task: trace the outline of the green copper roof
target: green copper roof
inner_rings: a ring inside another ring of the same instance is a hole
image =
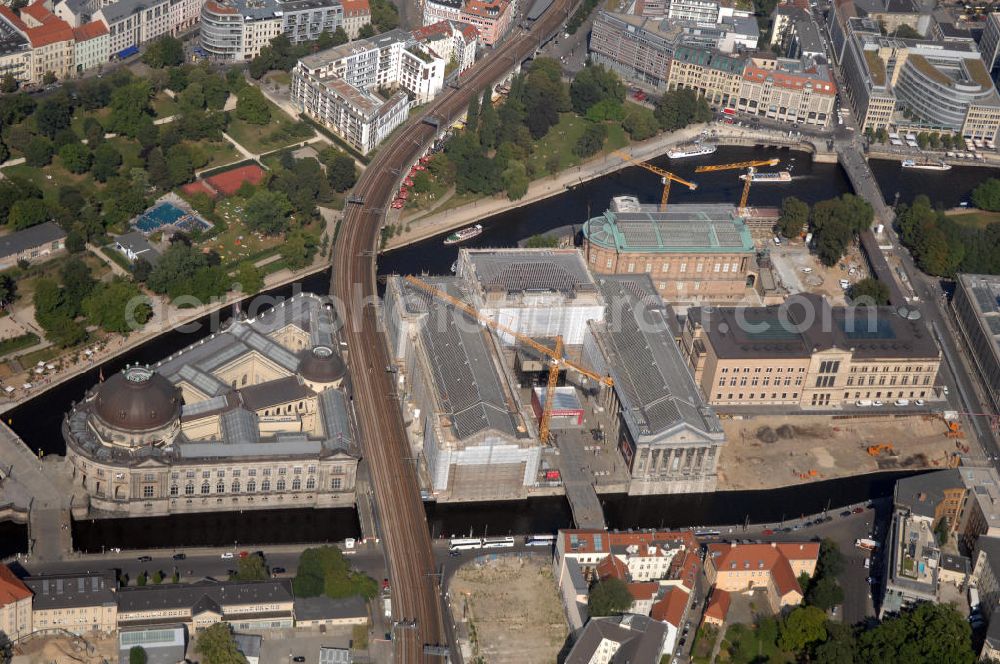
[[[716,253],[722,251],[754,253],[754,244],[744,219],[737,215],[735,206],[721,204],[717,205],[683,204],[670,206],[663,213],[654,205],[643,205],[628,211],[609,210],[602,215],[588,220],[583,227],[584,236],[594,245],[614,249],[619,252],[666,253]]]

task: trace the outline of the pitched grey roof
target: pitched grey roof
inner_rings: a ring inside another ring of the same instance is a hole
[[[598,283],[612,312],[604,323],[592,323],[592,328],[604,342],[606,368],[613,378],[625,418],[634,438],[663,435],[687,426],[709,438],[721,440],[723,435],[721,425],[714,411],[705,404],[671,334],[664,305],[657,294],[648,275],[632,276],[599,276]]]
[[[408,308],[418,307],[427,313],[421,331],[422,344],[428,355],[440,412],[446,417],[456,438],[463,440],[490,428],[516,438],[527,433],[518,431],[517,414],[509,409],[503,382],[493,358],[493,352],[489,345],[492,335],[466,314],[448,306],[428,306],[430,296],[401,281]],[[457,278],[442,277],[425,280],[454,296],[464,299]]]
[[[560,249],[533,251],[521,249],[509,249],[471,250],[463,249],[462,253],[468,258],[475,270],[475,275],[482,289],[488,292],[492,291],[509,292],[550,290],[565,293],[596,292],[596,286],[580,253],[574,249]]]
[[[113,571],[78,574],[61,574],[30,577],[23,580],[34,594],[32,605],[34,610],[41,610],[98,606],[113,606],[115,602],[116,577]]]
[[[298,376],[289,376],[283,378],[241,388],[239,392],[246,407],[254,411],[274,405],[307,398],[316,395],[309,387],[300,382]]]
[[[604,639],[621,644],[610,660],[611,664],[657,664],[660,659],[660,649],[666,636],[666,625],[649,617],[631,614],[622,616],[592,619],[586,624],[563,664],[589,664]]]
[[[55,241],[65,239],[66,234],[59,226],[52,222],[47,222],[8,234],[0,237],[0,259],[15,256],[24,251],[45,245]]]
[[[251,634],[245,634],[235,633],[233,637],[238,650],[246,657],[259,657],[261,652],[262,636]]]
[[[936,508],[944,498],[945,489],[963,488],[964,485],[960,471],[956,469],[947,469],[900,479],[896,483],[894,495],[894,502],[896,507],[909,509],[912,513],[934,519]]]
[[[193,584],[168,584],[121,588],[118,592],[118,603],[119,613],[174,609],[188,609],[219,610],[226,606],[235,606],[252,604],[288,602],[293,600],[290,580],[285,579],[277,580],[244,582],[216,581],[207,579]]]
[[[256,414],[243,408],[237,408],[223,414],[221,420],[223,435],[227,444],[254,444],[260,440],[258,419]]]
[[[339,448],[347,451],[353,447],[354,440],[348,410],[347,401],[343,393],[339,390],[328,390],[320,394],[319,401],[327,448]]]
[[[169,4],[169,0],[118,0],[118,2],[105,6],[100,10],[108,24],[115,23],[123,19],[154,7],[161,4]]]

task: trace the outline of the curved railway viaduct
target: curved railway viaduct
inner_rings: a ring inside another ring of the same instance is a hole
[[[446,127],[465,111],[471,98],[518,66],[562,27],[577,0],[556,0],[529,30],[520,29],[462,76],[458,88],[448,88],[383,144],[354,187],[332,255],[331,293],[341,308],[341,340],[347,344],[353,399],[364,455],[368,461],[393,588],[394,651],[396,664],[440,661],[440,656],[425,652],[425,646],[445,645],[444,617],[427,524],[401,412],[394,394],[393,375],[383,369],[390,363],[378,316],[376,273],[377,249],[386,209],[407,170],[429,146],[440,127]]]

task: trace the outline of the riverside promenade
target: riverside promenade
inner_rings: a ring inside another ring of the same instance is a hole
[[[387,216],[387,223],[410,228],[388,240],[383,251],[388,251],[412,244],[471,224],[494,215],[531,204],[559,194],[586,182],[632,166],[613,154],[606,154],[552,176],[532,181],[524,198],[512,202],[502,195],[484,198],[443,212],[423,212],[409,213],[405,210],[390,210]],[[710,131],[707,141],[721,145],[764,145],[785,146],[809,151],[826,161],[836,161],[836,155],[826,155],[825,141],[815,141],[809,137],[789,138],[786,133],[761,129],[752,130],[716,123],[691,125],[680,131],[659,135],[651,139],[624,147],[622,151],[641,161],[654,159],[664,154],[672,147],[692,142],[704,131]]]

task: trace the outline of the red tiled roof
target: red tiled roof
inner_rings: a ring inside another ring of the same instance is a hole
[[[800,74],[784,71],[758,68],[751,65],[746,67],[744,74],[744,80],[760,83],[770,78],[775,86],[787,89],[795,89],[804,90],[807,83],[812,85],[813,92],[827,96],[836,95],[836,86],[833,81],[820,76],[815,68],[806,69]]]
[[[53,20],[46,21],[42,26],[27,29],[26,34],[33,48],[37,48],[60,42],[72,41],[74,37],[73,31],[69,24],[60,19],[56,18]]]
[[[716,569],[721,572],[747,570],[768,570],[781,597],[792,591],[802,591],[789,563],[790,559],[805,560],[818,558],[820,544],[812,542],[778,544],[758,544],[733,545],[729,544],[711,544],[708,548]]]
[[[20,30],[23,31],[27,30],[27,27],[17,14],[9,7],[5,5],[0,5],[0,15]]]
[[[369,0],[341,0],[341,4],[343,8],[345,16],[355,16],[365,14],[370,14]]]
[[[724,622],[729,610],[731,599],[730,592],[716,587],[713,591],[704,615]]]
[[[467,41],[473,41],[478,39],[479,33],[478,29],[474,26],[467,23],[459,22],[455,24],[462,33]]]
[[[25,584],[5,565],[0,565],[0,606],[4,606],[25,599],[30,598],[32,594]]]
[[[609,555],[597,565],[595,572],[601,580],[611,577],[623,580],[627,580],[629,575],[627,565],[614,555]]]
[[[50,10],[45,5],[43,0],[38,0],[38,1],[22,8],[20,11],[22,15],[26,14],[41,23],[46,22],[49,18],[54,16]]]
[[[655,596],[659,589],[659,584],[655,582],[639,582],[627,584],[628,589],[635,601],[644,600],[650,600]]]
[[[673,625],[679,628],[687,606],[689,595],[686,591],[678,587],[669,587],[661,598],[657,602],[653,604],[650,615],[653,619]]]
[[[216,14],[237,14],[238,12],[235,7],[211,0],[206,0],[204,7],[209,11]]]
[[[412,31],[413,38],[419,41],[423,41],[435,36],[447,36],[451,34],[452,27],[448,21],[443,20],[438,22],[420,27]]]
[[[509,5],[509,0],[467,0],[462,13],[487,19],[496,19],[506,11]]]
[[[85,41],[105,35],[109,33],[107,26],[101,21],[96,20],[73,29],[73,33],[74,37],[77,42]]]

